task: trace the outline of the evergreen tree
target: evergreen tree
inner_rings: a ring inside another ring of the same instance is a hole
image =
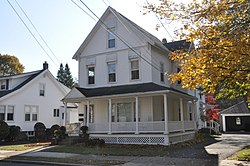
[[[64,71],[65,77],[65,85],[70,88],[73,88],[74,84],[73,78],[71,72],[70,73],[70,68],[69,68],[67,63],[66,63]]]
[[[71,74],[70,69],[67,63],[65,66],[65,69],[64,67],[62,63],[61,62],[60,67],[57,74],[57,80],[66,86],[70,88],[73,88],[74,84],[73,78]]]

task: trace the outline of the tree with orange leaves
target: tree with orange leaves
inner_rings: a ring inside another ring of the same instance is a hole
[[[183,88],[194,89],[199,86],[208,94],[214,94],[219,98],[233,98],[241,96],[246,96],[250,94],[250,11],[250,0],[206,0],[198,1],[194,0],[190,3],[186,4],[182,3],[177,3],[170,0],[161,0],[159,5],[147,4],[145,7],[147,12],[152,11],[164,18],[168,20],[173,20],[182,21],[183,25],[177,33],[180,37],[196,43],[196,49],[191,50],[190,52],[178,51],[171,53],[171,59],[181,66],[181,71],[170,75],[170,79],[173,83],[181,79]]]

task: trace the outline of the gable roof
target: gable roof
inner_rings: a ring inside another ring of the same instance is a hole
[[[247,107],[246,103],[243,101],[230,107],[219,112],[221,114],[246,114],[244,113],[250,114],[250,112]]]
[[[166,43],[168,42],[164,43],[164,46],[168,48],[170,51],[174,51],[179,50],[189,51],[192,46],[192,43],[190,42],[185,41],[187,40],[179,40],[181,41],[177,41]]]
[[[0,91],[0,100],[4,98],[9,97],[8,95],[11,95],[18,92],[19,90],[25,86],[27,86],[35,79],[41,76],[45,73],[47,73],[47,75],[50,79],[51,80],[55,83],[57,88],[62,92],[66,94],[67,93],[71,90],[70,89],[55,79],[55,78],[48,69],[44,69],[42,70],[41,70],[25,73],[9,76],[7,77],[11,78],[22,77],[27,77],[28,75],[28,78],[14,88],[13,89]]]
[[[123,24],[131,28],[131,29],[135,34],[136,35],[141,36],[143,39],[144,40],[148,42],[152,45],[165,51],[169,51],[158,38],[153,35],[142,28],[121,14],[111,7],[109,6],[101,17],[95,25],[94,27],[83,42],[74,55],[73,58],[77,60],[79,56],[86,46],[91,39],[99,28],[104,25],[103,24],[103,22],[107,16],[111,13]],[[105,25],[103,26],[105,27],[107,26]]]
[[[27,75],[27,74],[30,75],[27,79],[13,89],[9,90],[0,91],[0,98],[1,98],[15,91],[16,91],[21,88],[32,80],[36,77],[45,70],[39,70],[37,71],[27,73],[19,74],[18,75],[18,76]],[[14,77],[17,75],[12,75],[14,76],[5,76],[8,77]]]

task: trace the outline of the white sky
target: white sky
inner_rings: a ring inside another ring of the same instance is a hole
[[[89,33],[95,24],[96,22],[87,15],[69,0],[10,0],[9,1],[14,7],[27,25],[53,60],[53,62],[35,40],[12,9],[7,0],[0,0],[0,53],[3,54],[15,55],[25,67],[25,72],[28,72],[42,69],[42,65],[45,60],[49,63],[49,69],[56,78],[60,63],[68,63],[72,74],[75,79],[78,75],[78,62],[72,59],[73,55]],[[172,40],[164,28],[160,28],[159,31],[155,31],[156,24],[159,23],[157,19],[153,13],[145,15],[142,14],[142,7],[146,2],[146,0],[83,0],[96,15],[100,18],[110,2],[112,7],[122,14],[160,39],[165,38],[169,41]],[[56,56],[57,60],[40,38],[18,6],[16,1],[18,1],[19,5],[21,6]],[[166,27],[173,37],[174,30],[173,25],[166,25]],[[86,11],[94,17],[84,6],[79,0],[73,0],[78,4]],[[148,2],[155,2],[152,0]]]

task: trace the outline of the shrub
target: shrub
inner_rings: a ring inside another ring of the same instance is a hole
[[[24,132],[19,132],[16,138],[16,141],[27,141],[28,139],[28,137],[26,133]]]
[[[59,129],[60,129],[62,138],[65,138],[66,136],[66,127],[65,126],[61,126]]]
[[[102,139],[96,138],[94,139],[89,139],[88,144],[90,146],[94,146],[103,147],[105,145],[105,141]]]
[[[21,130],[22,129],[18,126],[12,125],[14,126],[9,126],[9,133],[6,139],[9,141],[16,141],[19,134],[20,134]]]
[[[55,131],[60,129],[60,126],[56,124],[54,125],[52,125],[50,129],[52,136],[54,136]]]
[[[0,123],[0,140],[2,140],[6,138],[9,134],[9,127],[7,123],[1,120]]]
[[[81,126],[80,129],[82,131],[82,135],[83,134],[87,133],[88,129],[88,127],[86,126]]]
[[[35,137],[37,141],[45,140],[46,138],[46,129],[45,125],[41,122],[38,122],[34,125]]]

